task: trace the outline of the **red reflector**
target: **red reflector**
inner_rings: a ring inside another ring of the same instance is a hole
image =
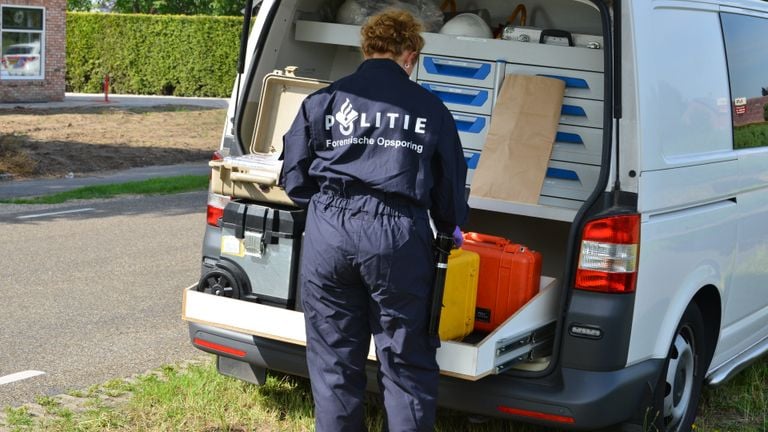
[[[575,419],[571,417],[558,415],[526,410],[502,406],[498,406],[497,409],[502,412],[508,414],[525,417],[561,423],[566,423],[571,424],[575,423]]]
[[[611,293],[630,293],[635,291],[637,273],[612,273],[590,270],[578,269],[576,276],[576,287],[583,290]]]
[[[207,224],[213,226],[218,226],[219,222],[219,219],[223,217],[224,213],[224,209],[211,205],[207,205]]]
[[[196,337],[193,341],[195,344],[217,351],[224,353],[233,355],[241,358],[246,356],[246,352],[244,351],[229,347],[204,340]]]

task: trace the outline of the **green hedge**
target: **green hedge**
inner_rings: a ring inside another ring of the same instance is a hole
[[[763,123],[751,124],[735,127],[734,128],[734,148],[738,149],[743,148],[748,148],[768,146],[768,122]]]
[[[235,76],[242,19],[236,17],[140,15],[67,12],[67,44],[66,67],[67,92],[101,93],[104,75],[110,74],[110,93],[129,94],[223,97],[229,96]]]

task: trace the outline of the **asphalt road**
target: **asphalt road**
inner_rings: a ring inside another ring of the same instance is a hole
[[[205,214],[205,191],[170,196],[125,198],[48,206],[18,206],[0,205],[0,341],[0,408],[34,401],[37,396],[54,395],[146,371],[162,365],[200,357],[201,353],[190,346],[185,323],[180,319],[182,289],[197,281]],[[17,381],[5,383],[26,375],[30,377]]]

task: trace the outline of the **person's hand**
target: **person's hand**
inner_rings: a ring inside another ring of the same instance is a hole
[[[463,244],[463,235],[461,231],[459,226],[456,226],[452,235],[454,243],[457,248],[461,248]]]

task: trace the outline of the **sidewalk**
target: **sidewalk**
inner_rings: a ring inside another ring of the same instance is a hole
[[[147,179],[188,175],[207,175],[211,173],[207,162],[172,165],[142,167],[106,173],[99,173],[85,177],[0,181],[0,199],[5,199],[38,196],[62,192],[86,186],[106,184],[112,184],[145,180]]]
[[[143,106],[176,105],[189,105],[216,108],[228,108],[228,98],[208,98],[186,97],[162,96],[120,95],[109,95],[107,103],[103,94],[66,93],[63,101],[57,102],[20,102],[0,103],[0,116],[4,110],[24,108],[29,109],[56,109],[82,107],[107,107],[130,106],[136,107]]]

